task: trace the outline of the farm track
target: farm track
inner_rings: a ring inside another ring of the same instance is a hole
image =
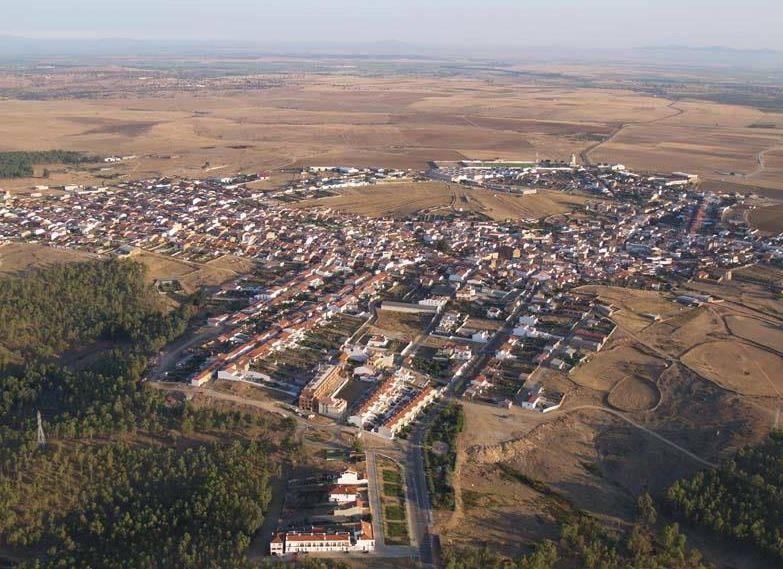
[[[701,457],[663,436],[637,422],[621,412],[607,407],[595,405],[581,405],[562,411],[565,413],[570,413],[582,410],[592,410],[604,412],[622,420],[659,441],[679,451],[699,463],[708,467],[715,468],[716,464]]]
[[[657,118],[644,121],[635,121],[621,124],[612,131],[606,139],[595,142],[579,152],[580,159],[583,165],[591,165],[592,163],[589,156],[595,149],[602,145],[610,142],[627,127],[634,126],[648,125],[676,117],[683,114],[685,110],[676,106],[679,101],[675,100],[667,104],[667,108],[674,109],[675,112]]]
[[[766,165],[765,159],[767,154],[774,151],[779,150],[783,150],[783,145],[775,145],[762,150],[756,154],[756,161],[757,165],[755,169],[748,173],[743,175],[744,178],[748,178],[756,176],[763,173],[765,171]]]

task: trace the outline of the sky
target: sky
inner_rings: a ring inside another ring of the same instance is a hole
[[[460,47],[464,48],[545,46],[615,48],[670,45],[715,46],[749,49],[783,49],[783,0],[0,0],[0,35],[55,38],[110,38],[200,40],[234,40],[266,44],[273,42],[367,43],[396,41],[415,45]]]

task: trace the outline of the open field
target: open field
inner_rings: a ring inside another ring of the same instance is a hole
[[[608,392],[614,388],[622,381],[629,377],[633,377],[643,381],[631,383],[621,392],[627,394],[628,390],[638,390],[643,392],[638,395],[642,399],[646,398],[649,390],[654,388],[654,382],[666,366],[664,360],[647,354],[627,343],[614,342],[612,346],[606,348],[586,363],[578,367],[571,375],[572,380],[579,385],[595,390]],[[647,386],[648,382],[652,387]]]
[[[656,315],[664,319],[668,318],[683,311],[683,307],[669,299],[663,294],[658,292],[600,285],[588,285],[578,288],[577,290],[598,295],[599,299],[612,305],[620,310],[612,317],[616,321],[632,331],[636,331],[646,328],[652,324]]]
[[[778,233],[783,232],[783,204],[777,204],[772,206],[760,207],[749,212],[748,220],[751,225],[763,231],[771,233]]]
[[[101,183],[132,176],[145,176],[158,173],[193,176],[273,167],[332,164],[424,168],[428,160],[458,159],[462,157],[532,159],[537,153],[543,158],[565,159],[590,148],[589,159],[619,161],[633,168],[652,170],[687,170],[701,174],[704,178],[775,189],[783,187],[783,115],[744,107],[701,101],[679,101],[675,104],[662,98],[631,91],[526,84],[522,78],[503,77],[490,81],[475,77],[300,75],[258,79],[265,85],[227,92],[206,87],[197,94],[172,91],[158,98],[129,91],[121,98],[22,100],[0,100],[1,150],[71,149],[103,154],[133,155],[137,158],[78,176],[81,183],[102,175]],[[28,188],[41,179],[2,181],[4,189]],[[752,128],[758,123],[773,124],[774,128]],[[58,173],[52,183],[61,183],[64,177]]]
[[[751,317],[736,315],[728,315],[725,319],[726,323],[732,334],[760,345],[764,346],[783,354],[783,327]]]
[[[651,409],[657,404],[660,399],[660,392],[655,384],[636,375],[632,376],[627,376],[618,382],[610,391],[607,398],[607,402],[612,406],[622,411],[643,411]]]
[[[13,274],[35,268],[61,263],[83,261],[92,258],[90,254],[75,250],[51,247],[43,245],[22,243],[11,243],[0,246],[0,276]]]
[[[697,346],[683,356],[683,362],[699,374],[725,388],[746,395],[783,397],[783,374],[779,372],[783,369],[783,359],[779,356],[744,343],[729,341],[716,341]]]
[[[670,318],[657,322],[644,332],[644,336],[647,342],[659,350],[673,357],[681,356],[691,347],[706,341],[712,337],[721,337],[727,334],[724,324],[719,314],[714,310],[704,307],[700,307],[695,309],[682,312]]]
[[[429,317],[419,314],[406,313],[387,310],[377,310],[377,318],[371,329],[374,333],[379,333],[388,337],[406,341],[411,341],[422,333],[425,325],[429,320]]]
[[[440,182],[422,182],[418,183],[396,183],[346,189],[337,196],[301,201],[295,207],[314,207],[331,208],[363,215],[404,217],[416,213],[444,214],[466,212],[482,214],[494,220],[520,218],[535,219],[563,213],[576,208],[588,201],[586,197],[554,191],[542,191],[533,195],[519,196]]]

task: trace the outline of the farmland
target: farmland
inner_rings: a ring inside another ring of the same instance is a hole
[[[706,180],[776,190],[783,180],[782,123],[781,113],[706,101],[672,101],[629,90],[530,84],[508,78],[492,81],[471,75],[442,78],[407,76],[370,77],[339,75],[265,76],[253,79],[258,88],[224,90],[207,82],[198,95],[173,88],[161,97],[130,89],[93,99],[59,97],[33,101],[10,98],[0,101],[0,122],[5,130],[0,150],[30,151],[60,148],[90,153],[134,156],[130,160],[102,168],[51,167],[51,182],[70,179],[79,171],[89,180],[116,180],[131,176],[190,175],[306,165],[343,164],[423,169],[428,161],[468,158],[532,159],[536,156],[565,160],[573,153],[594,161],[609,160],[643,170],[685,170],[700,174]],[[27,189],[35,179],[22,178],[4,183],[7,189]],[[754,128],[759,124],[775,125],[770,128]],[[67,86],[69,78],[59,77]]]

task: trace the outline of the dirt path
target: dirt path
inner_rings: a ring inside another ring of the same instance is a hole
[[[757,167],[754,170],[748,173],[743,175],[744,178],[749,178],[757,175],[763,173],[766,167],[766,163],[765,161],[766,155],[770,152],[778,150],[783,150],[783,146],[779,145],[775,145],[767,148],[757,153],[756,158]]]
[[[624,421],[659,441],[677,450],[703,465],[714,468],[718,465],[700,457],[692,452],[633,420],[623,413],[607,407],[592,405],[581,405],[563,411],[567,413],[583,410],[592,410],[601,411],[612,415]]]
[[[273,479],[272,486],[272,497],[270,502],[261,527],[253,538],[247,552],[248,561],[259,561],[264,558],[269,550],[269,544],[276,529],[283,510],[287,489],[287,485],[291,470],[290,465],[286,463],[281,470],[281,476]]]
[[[583,165],[591,165],[592,161],[590,159],[589,154],[597,148],[602,145],[612,141],[619,133],[627,127],[651,124],[678,116],[686,111],[676,106],[679,101],[675,100],[669,103],[666,108],[673,109],[674,112],[661,117],[656,118],[644,121],[635,121],[626,123],[622,123],[611,132],[609,136],[588,146],[579,153],[580,159]]]

